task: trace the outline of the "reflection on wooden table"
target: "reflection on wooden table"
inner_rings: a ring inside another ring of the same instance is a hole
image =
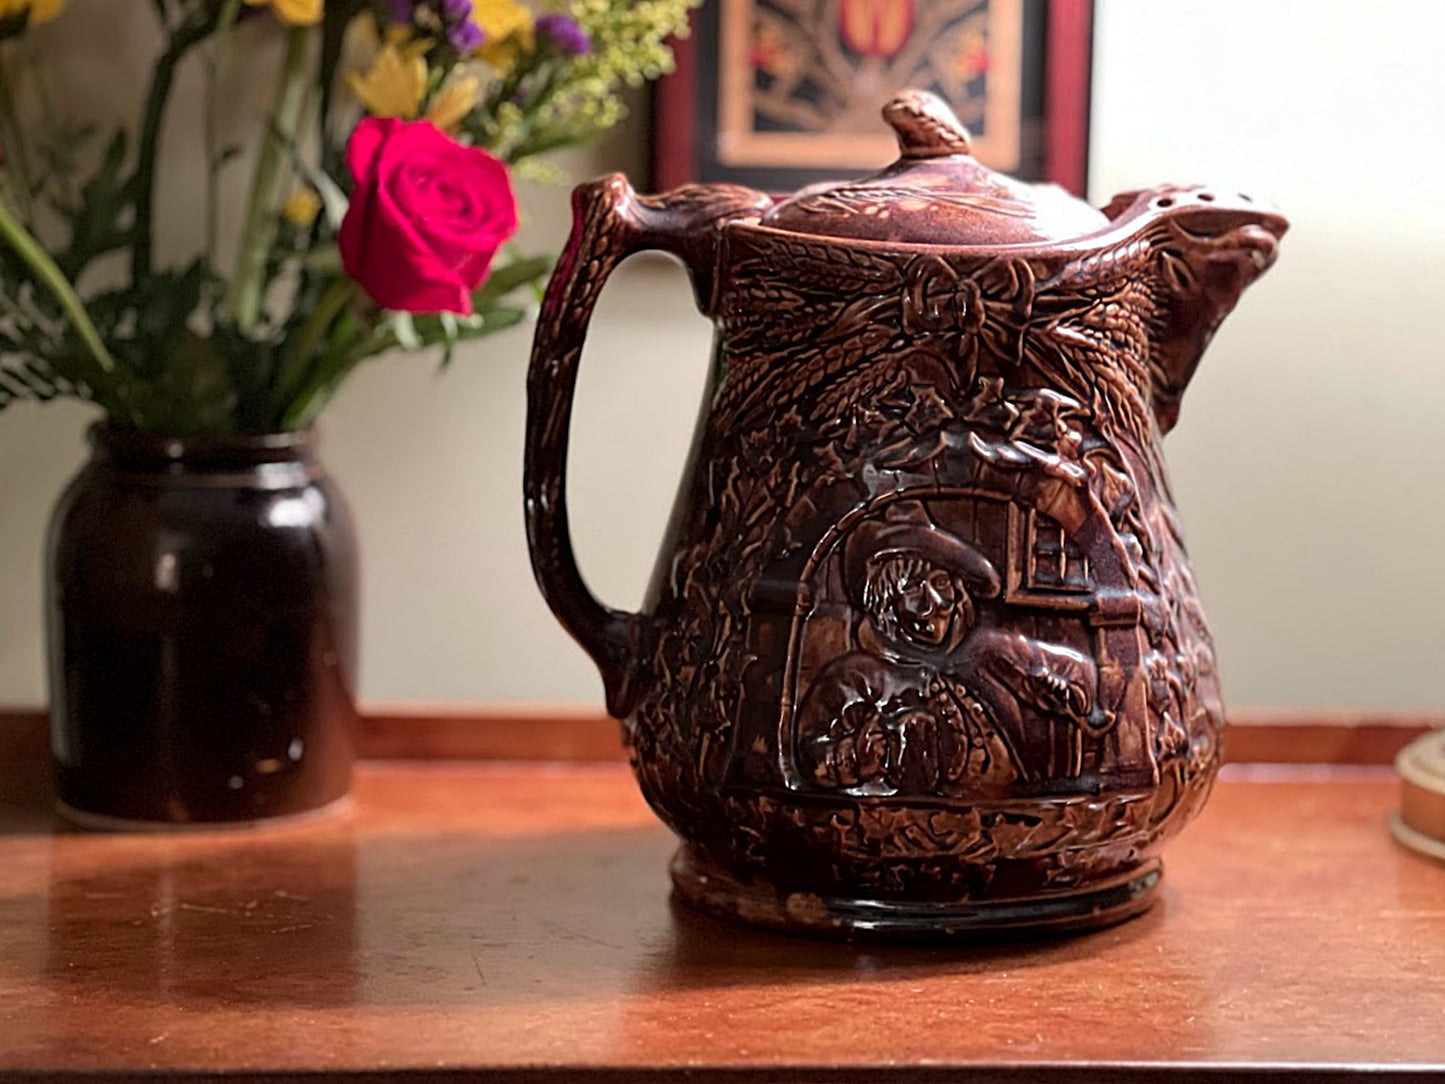
[[[1200,821],[1170,848],[1162,903],[1140,919],[1082,938],[963,948],[836,944],[733,929],[670,904],[665,867],[672,845],[620,764],[367,764],[353,813],[326,822],[271,830],[100,837],[57,828],[37,751],[8,743],[12,772],[0,793],[0,1070],[220,1069],[555,1069],[559,1081],[623,1070],[628,1079],[679,1078],[686,1067],[774,1080],[853,1072],[877,1079],[992,1069],[1066,1080],[1068,1062],[1118,1067],[1115,1079],[1158,1079],[1162,1062],[1252,1065],[1445,1064],[1445,867],[1393,845],[1385,828],[1397,786],[1383,768],[1230,768]]]

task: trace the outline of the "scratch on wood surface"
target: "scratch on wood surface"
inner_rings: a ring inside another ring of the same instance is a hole
[[[543,919],[542,926],[550,931],[564,941],[572,941],[590,944],[622,952],[629,951],[626,947],[613,942],[598,938],[584,931],[575,929],[555,920]]]
[[[231,908],[211,906],[196,904],[183,901],[178,905],[179,909],[197,912],[226,915],[234,914],[235,913]]]

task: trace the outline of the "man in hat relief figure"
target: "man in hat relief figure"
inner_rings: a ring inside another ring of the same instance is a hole
[[[998,597],[1002,582],[992,563],[972,546],[934,525],[919,501],[897,501],[884,517],[859,524],[844,543],[843,577],[860,622],[855,631],[857,649],[832,661],[815,675],[799,709],[796,730],[797,763],[804,777],[815,785],[863,794],[1006,794],[1011,784],[1032,774],[1023,748],[1022,704],[1090,726],[1096,683],[1093,662],[1077,652],[980,625],[973,600]]]

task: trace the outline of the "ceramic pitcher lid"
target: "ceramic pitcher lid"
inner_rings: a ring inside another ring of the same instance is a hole
[[[1070,240],[1096,232],[1109,224],[1107,217],[1054,184],[1029,184],[989,169],[972,156],[969,133],[948,105],[935,95],[921,90],[904,90],[883,107],[883,116],[896,132],[901,152],[899,160],[879,173],[857,181],[826,183],[806,188],[773,207],[762,219],[764,225],[797,233],[855,239],[956,246],[1020,244]]]

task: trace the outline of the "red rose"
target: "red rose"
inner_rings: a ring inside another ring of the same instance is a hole
[[[382,308],[414,312],[472,312],[471,295],[485,279],[498,247],[515,233],[518,224],[516,203],[505,164],[484,151],[456,143],[428,122],[368,117],[359,122],[347,146],[347,161],[356,184],[337,238],[344,268]]]

